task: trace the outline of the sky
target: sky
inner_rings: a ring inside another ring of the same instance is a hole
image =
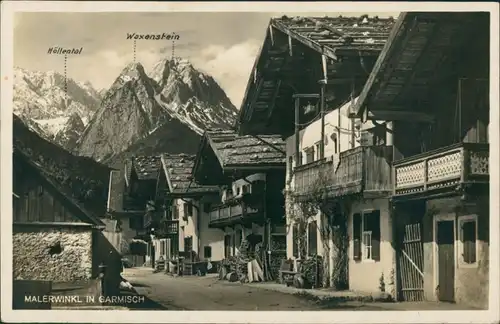
[[[63,74],[64,66],[64,58],[60,55],[47,55],[48,48],[56,46],[72,48],[84,47],[81,55],[68,56],[67,67],[67,76],[81,82],[89,81],[97,90],[108,88],[126,65],[132,62],[134,56],[133,41],[126,38],[127,33],[177,33],[180,37],[175,46],[175,55],[189,59],[195,67],[212,75],[221,86],[236,107],[240,105],[252,66],[264,38],[270,18],[286,14],[290,16],[361,16],[363,12],[308,13],[246,12],[90,12],[17,12],[14,17],[14,66],[33,71],[57,71]],[[136,58],[149,72],[156,61],[171,56],[172,40],[136,40]],[[398,12],[366,14],[382,17],[398,16]]]

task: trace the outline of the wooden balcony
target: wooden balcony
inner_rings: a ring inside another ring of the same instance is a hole
[[[294,168],[294,194],[300,198],[305,199],[312,194],[322,192],[328,197],[335,197],[359,193],[376,196],[389,194],[392,190],[391,177],[392,146],[364,146],[348,150],[340,153],[336,158],[324,159]]]
[[[252,222],[251,221],[255,218],[263,215],[262,209],[256,206],[251,207],[241,200],[238,204],[225,204],[214,207],[210,212],[210,226],[213,227],[225,226],[238,223],[244,223],[248,221]]]
[[[178,235],[179,231],[179,221],[177,220],[171,220],[164,219],[160,220],[158,229],[155,228],[155,233],[162,236],[169,236]]]
[[[431,151],[398,161],[393,164],[394,180],[395,178],[393,193],[394,197],[413,195],[424,194],[440,190],[454,188],[462,184],[471,183],[489,183],[489,145],[477,143],[460,143],[454,145]]]

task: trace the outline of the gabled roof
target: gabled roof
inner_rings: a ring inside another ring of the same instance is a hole
[[[335,59],[338,55],[347,51],[380,51],[383,47],[394,23],[395,19],[383,19],[373,16],[363,15],[359,17],[289,17],[271,18],[270,25],[315,50]]]
[[[271,167],[285,167],[286,159],[286,150],[285,143],[281,137],[277,135],[249,136],[251,135],[239,136],[233,131],[216,129],[218,130],[207,130],[202,141],[210,146],[217,157],[222,168],[224,169],[252,167],[260,167],[264,169]]]
[[[341,104],[351,95],[352,89],[359,91],[384,45],[395,22],[395,19],[384,19],[365,15],[358,17],[290,17],[272,18],[269,23],[264,41],[252,69],[239,112],[239,134],[274,134],[278,133],[288,136],[293,130],[293,94],[301,93],[320,94],[318,81],[325,78],[329,80],[328,88],[340,88],[335,90],[331,107],[336,107]]]
[[[470,49],[483,55],[488,51],[484,45],[489,44],[489,13],[485,12],[403,12],[400,16],[390,35],[386,44],[376,62],[355,106],[358,117],[363,117],[367,106],[369,108],[372,119],[391,120],[404,115],[415,121],[417,117],[424,121],[429,121],[433,116],[425,114],[413,114],[414,106],[429,107],[433,99],[429,94],[429,90],[436,89],[437,84],[442,84],[438,71],[455,71],[451,58]],[[484,63],[478,54],[474,59],[479,61],[473,64]]]
[[[212,193],[218,192],[219,188],[215,186],[203,186],[195,182],[192,177],[192,171],[195,161],[195,156],[186,154],[161,154],[161,167],[166,176],[169,189],[169,192],[173,194],[189,194]]]
[[[160,167],[160,156],[139,156],[132,158],[132,165],[137,175],[139,180],[156,180],[158,175],[158,171]]]
[[[50,177],[66,194],[94,215],[102,215],[106,212],[107,193],[110,168],[88,157],[77,156],[72,154],[61,147],[50,142],[42,138],[36,133],[30,130],[19,117],[13,114],[13,145],[14,149],[20,152],[32,162],[36,163],[40,166],[44,173]]]
[[[74,216],[78,217],[82,222],[94,225],[99,227],[103,227],[104,223],[87,210],[84,206],[72,197],[70,192],[62,186],[46,171],[43,168],[39,163],[33,161],[21,151],[14,147],[13,154],[13,158],[14,164],[19,163],[24,171],[27,168],[31,168],[39,175],[41,180],[57,194],[60,198],[73,207],[72,210]]]

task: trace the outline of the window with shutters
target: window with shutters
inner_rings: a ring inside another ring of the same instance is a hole
[[[477,267],[477,248],[478,250],[477,237],[478,230],[477,223],[477,215],[468,215],[466,216],[459,216],[458,222],[459,226],[459,250],[460,254],[459,259],[459,263],[461,267]]]
[[[355,213],[353,216],[353,259],[357,261],[380,261],[380,213],[379,209],[374,211],[366,211],[359,213]]]
[[[299,231],[298,224],[294,223],[292,229],[293,250],[292,255],[296,258],[300,257],[299,256]]]
[[[314,162],[315,158],[315,151],[314,147],[310,147],[303,150],[306,154],[306,164]]]
[[[308,256],[312,256],[317,254],[317,221],[313,221],[308,224],[308,232],[307,236],[308,240],[308,245],[307,243],[308,250],[307,252]]]

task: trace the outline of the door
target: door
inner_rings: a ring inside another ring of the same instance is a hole
[[[455,261],[454,236],[454,221],[450,220],[445,221],[439,221],[437,224],[437,234],[438,256],[438,297],[440,301],[454,302],[454,297]]]
[[[184,250],[186,254],[186,260],[193,261],[193,241],[191,236],[184,238]]]

